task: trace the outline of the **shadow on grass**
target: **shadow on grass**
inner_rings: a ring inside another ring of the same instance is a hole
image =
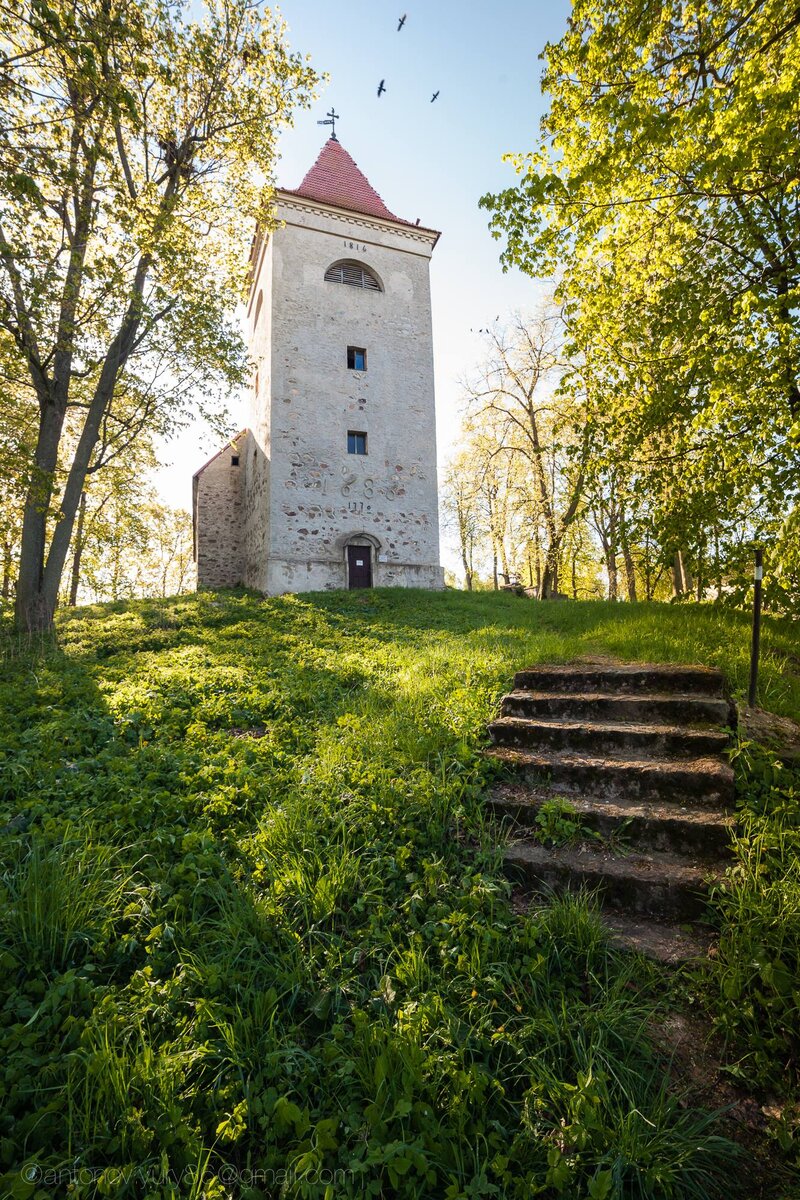
[[[0,1046],[14,1087],[7,1106],[12,1155],[113,1166],[159,1164],[181,1171],[214,1143],[227,1162],[286,1169],[303,1153],[360,1172],[339,1194],[362,1196],[367,1182],[398,1198],[475,1191],[496,1171],[495,1194],[521,1196],[545,1188],[552,1149],[570,1121],[587,1144],[575,1189],[584,1192],[614,1149],[634,1189],[644,1155],[665,1172],[683,1162],[675,1194],[712,1196],[728,1184],[721,1161],[731,1149],[707,1132],[709,1117],[677,1111],[641,1027],[651,1008],[589,915],[565,904],[526,923],[509,912],[495,850],[483,840],[477,746],[497,695],[515,669],[537,659],[621,652],[613,637],[649,647],[641,615],[607,605],[529,605],[512,597],[377,591],[266,599],[242,592],[117,604],[64,614],[52,653],[9,661],[2,686],[13,719],[2,776],[12,805],[31,809],[44,851],[56,846],[68,821],[122,849],[130,875],[121,897],[101,870],[89,893],[75,871],[67,894],[75,912],[86,890],[99,917],[44,970],[4,973],[7,1041]],[[58,909],[57,870],[48,870],[52,909]],[[588,1120],[575,1118],[576,1079]]]

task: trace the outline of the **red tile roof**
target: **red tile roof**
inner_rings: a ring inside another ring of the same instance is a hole
[[[348,210],[389,220],[406,225],[411,223],[398,217],[389,210],[349,154],[335,138],[331,137],[324,145],[317,159],[297,189],[285,189],[289,194],[317,201]]]

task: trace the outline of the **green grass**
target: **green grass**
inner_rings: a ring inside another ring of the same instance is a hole
[[[734,1153],[707,1114],[681,1104],[645,1031],[657,1005],[653,974],[609,946],[590,904],[582,897],[557,902],[523,919],[511,911],[497,844],[480,802],[490,771],[480,754],[485,725],[516,668],[583,655],[720,665],[738,691],[746,686],[749,653],[747,619],[708,608],[524,602],[515,597],[390,591],[264,599],[241,593],[97,606],[61,616],[57,642],[30,648],[8,632],[0,642],[0,701],[5,717],[0,758],[0,859],[0,1090],[6,1097],[0,1125],[0,1183],[13,1196],[73,1195],[375,1197],[729,1197]],[[761,699],[777,713],[799,714],[800,688],[792,624],[766,621]],[[760,1036],[761,1018],[742,1029],[731,1014],[753,983],[743,981],[737,1001],[707,993],[733,1041]]]

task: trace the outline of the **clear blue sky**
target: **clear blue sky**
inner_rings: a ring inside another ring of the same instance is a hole
[[[316,123],[332,105],[340,116],[336,134],[395,214],[443,232],[431,262],[440,462],[446,458],[458,428],[458,380],[482,354],[477,329],[518,309],[535,307],[539,287],[516,271],[504,275],[499,264],[500,245],[488,234],[488,214],[478,208],[480,195],[513,184],[514,171],[500,160],[505,152],[533,148],[542,111],[540,54],[546,42],[560,39],[570,10],[568,0],[501,0],[476,6],[450,0],[286,0],[281,6],[292,48],[310,56],[315,67],[330,76],[312,110],[299,112],[295,127],[284,133],[277,173],[279,186],[297,187],[330,132]],[[169,502],[189,506],[191,475],[216,447],[198,426],[165,451],[175,466],[158,477]],[[235,418],[246,423],[246,408],[233,403]],[[384,77],[387,91],[379,100],[375,91]],[[408,18],[400,34],[395,29],[404,11]],[[438,89],[440,97],[431,105],[431,94]]]

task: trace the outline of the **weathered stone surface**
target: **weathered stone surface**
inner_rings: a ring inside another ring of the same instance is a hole
[[[590,845],[568,848],[549,849],[529,842],[519,842],[510,846],[506,853],[506,864],[510,874],[533,887],[577,889],[583,887],[598,891],[605,905],[632,915],[648,915],[691,921],[701,916],[705,908],[709,881],[720,874],[709,865],[689,865],[681,857],[656,852],[619,857]]]
[[[706,697],[721,697],[724,693],[724,680],[721,672],[713,668],[667,664],[624,664],[604,666],[577,664],[532,667],[518,672],[513,680],[515,688],[563,694],[571,692],[646,693],[672,693],[699,694]]]
[[[554,718],[572,721],[619,721],[661,724],[679,724],[697,727],[709,724],[717,726],[735,725],[735,711],[724,697],[706,697],[701,695],[639,692],[630,694],[605,691],[556,693],[517,689],[503,697],[501,715],[528,718]]]
[[[724,873],[733,825],[733,772],[722,756],[735,720],[721,672],[702,667],[579,663],[531,668],[515,675],[515,690],[502,699],[502,715],[488,725],[494,747],[486,753],[505,768],[505,779],[491,790],[486,800],[497,817],[509,823],[513,840],[506,853],[507,871],[529,891],[585,887],[597,892],[605,907],[630,926],[626,943],[669,961],[692,955],[691,940],[679,937],[676,927],[662,926],[657,936],[645,937],[649,919],[683,922],[703,916],[709,882]],[[540,844],[537,817],[543,804],[564,799],[585,840],[576,846],[553,848]]]
[[[195,476],[193,482],[194,536],[199,586],[214,588],[230,587],[242,584],[244,580],[244,461],[248,439],[246,434],[241,434],[215,456]]]
[[[682,728],[678,726],[629,722],[572,721],[502,716],[489,724],[489,734],[495,744],[539,750],[547,749],[583,751],[599,755],[647,758],[666,755],[681,758],[691,758],[723,752],[728,743],[728,736],[723,730]]]
[[[612,800],[590,795],[569,797],[569,802],[581,826],[596,833],[624,854],[632,847],[686,855],[695,858],[718,860],[730,857],[730,835],[735,822],[734,815],[726,808],[668,802],[640,801],[623,798]],[[487,801],[496,816],[508,818],[519,833],[526,829],[535,829],[537,815],[542,804],[559,798],[559,792],[546,788],[536,789],[513,783],[497,785],[488,793]]]
[[[502,746],[492,750],[492,756],[512,769],[516,775],[535,785],[547,783],[569,795],[591,793],[607,797],[625,796],[641,799],[672,799],[683,800],[690,797],[700,803],[715,804],[730,804],[733,799],[733,772],[728,765],[713,758],[682,759],[674,761],[666,758],[652,760],[595,756],[588,754],[562,752],[538,753]]]
[[[611,940],[624,949],[638,953],[669,966],[677,966],[690,961],[701,962],[708,959],[718,938],[716,932],[701,924],[692,925],[669,923],[659,920],[638,918],[607,910],[603,915],[603,920],[611,935]]]

